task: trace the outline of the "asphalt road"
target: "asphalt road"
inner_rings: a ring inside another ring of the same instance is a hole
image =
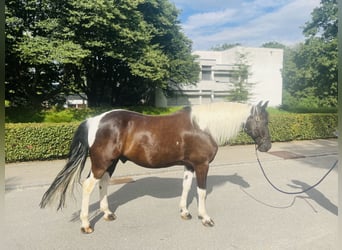
[[[182,167],[154,170],[142,168],[130,163],[119,165],[114,175],[118,182],[133,178],[133,182],[109,185],[109,206],[117,214],[117,220],[110,222],[104,221],[99,211],[98,188],[92,195],[90,208],[91,222],[95,230],[91,235],[85,235],[80,232],[79,214],[81,197],[79,192],[69,200],[66,208],[58,212],[54,208],[40,209],[38,205],[42,196],[57,173],[62,168],[65,161],[29,162],[6,165],[5,180],[6,189],[5,198],[5,236],[0,245],[0,249],[18,250],[31,249],[73,249],[212,249],[324,249],[336,249],[337,233],[338,193],[337,168],[317,187],[303,194],[297,195],[285,195],[274,190],[265,180],[257,164],[253,145],[220,148],[218,154],[209,171],[207,205],[208,214],[215,220],[215,228],[205,228],[197,218],[197,204],[195,179],[189,197],[189,209],[193,216],[193,220],[185,221],[180,218],[178,208],[182,183]],[[281,143],[275,143],[269,153],[259,153],[260,158],[270,179],[278,186],[289,191],[299,191],[315,183],[338,158],[338,150],[337,139]]]

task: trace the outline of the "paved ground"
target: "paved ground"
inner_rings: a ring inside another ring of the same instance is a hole
[[[5,201],[5,242],[1,242],[1,249],[19,250],[28,249],[155,249],[318,249],[334,249],[337,238],[337,206],[338,202],[337,177],[337,168],[329,175],[321,185],[306,193],[299,195],[284,195],[274,190],[267,184],[258,167],[254,152],[254,146],[221,147],[210,169],[208,183],[207,210],[217,224],[212,228],[205,228],[197,218],[197,201],[194,185],[189,198],[189,209],[193,215],[193,220],[185,221],[179,218],[178,205],[182,180],[182,166],[160,170],[152,170],[141,168],[129,163],[118,166],[115,177],[121,180],[127,177],[133,178],[134,182],[109,186],[109,204],[119,218],[113,222],[105,222],[98,211],[98,191],[92,195],[90,210],[95,232],[90,235],[81,235],[79,222],[80,194],[68,202],[68,207],[59,213],[52,208],[43,210],[38,207],[41,197],[66,161],[31,162],[6,165],[5,182],[6,186]],[[274,144],[270,153],[259,153],[260,158],[269,176],[279,187],[291,191],[301,190],[316,182],[338,158],[337,140],[316,140]],[[275,154],[279,151],[283,151],[280,156],[301,156],[296,159],[284,159]]]

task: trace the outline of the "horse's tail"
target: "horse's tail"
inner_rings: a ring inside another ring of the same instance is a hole
[[[60,171],[49,188],[44,194],[40,203],[40,207],[43,208],[57,200],[60,200],[57,208],[57,211],[65,206],[65,200],[67,191],[73,192],[75,183],[80,181],[81,174],[84,168],[85,164],[88,154],[89,149],[88,138],[88,126],[86,121],[81,123],[75,133],[71,144],[67,162],[63,169]]]

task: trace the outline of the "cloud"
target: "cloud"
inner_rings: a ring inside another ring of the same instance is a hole
[[[189,17],[187,22],[183,26],[185,30],[200,30],[206,27],[219,26],[228,22],[233,19],[236,14],[236,10],[228,9],[224,9],[226,10],[220,11],[203,13],[195,14]]]
[[[209,12],[215,10],[221,9],[225,9],[228,7],[232,7],[241,5],[241,1],[242,2],[247,0],[240,1],[242,0],[209,0],[211,1],[205,0],[171,0],[178,8],[183,9],[189,9],[195,12]]]
[[[194,41],[194,49],[209,49],[216,45],[226,43],[241,43],[248,46],[259,46],[263,43],[271,41],[277,41],[288,45],[296,43],[303,40],[302,28],[305,23],[311,19],[311,13],[314,8],[319,6],[320,0],[267,0],[219,1],[213,1],[213,5],[218,5],[218,2],[222,2],[222,7],[211,11],[197,11],[184,18],[182,26],[188,37]],[[199,1],[196,8],[198,9],[207,7],[209,1]],[[193,1],[174,0],[177,7],[177,1],[183,4],[188,4]]]

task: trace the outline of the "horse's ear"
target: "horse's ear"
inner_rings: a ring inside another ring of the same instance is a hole
[[[262,109],[266,109],[269,102],[270,101],[266,101],[262,107]]]
[[[263,101],[260,101],[257,105],[257,107],[261,107],[261,105]]]

